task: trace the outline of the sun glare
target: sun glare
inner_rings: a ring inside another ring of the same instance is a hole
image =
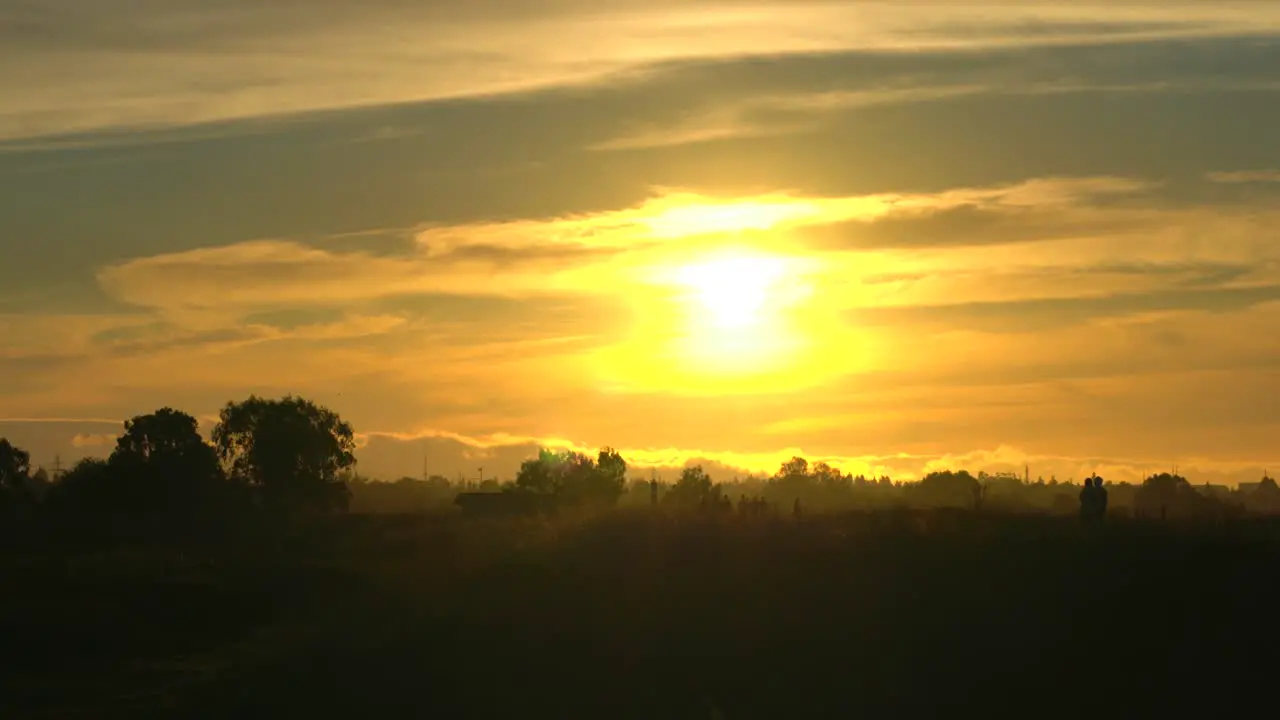
[[[674,392],[705,395],[781,392],[813,386],[847,370],[858,348],[844,327],[837,307],[821,303],[819,280],[831,270],[822,256],[795,253],[799,245],[790,242],[786,226],[820,209],[802,202],[677,203],[680,198],[667,198],[644,219],[646,237],[680,241],[656,248],[646,263],[630,266],[620,278],[630,288],[626,295],[633,307],[627,341],[594,351],[591,362],[603,388],[611,392]]]
[[[676,273],[678,280],[692,290],[690,299],[705,315],[706,323],[716,329],[726,330],[747,328],[761,323],[770,300],[770,295],[787,270],[781,262],[764,257],[734,257],[681,267]]]
[[[641,221],[651,236],[665,239],[684,238],[712,234],[728,234],[770,230],[786,223],[822,214],[820,209],[809,203],[788,199],[769,202],[765,201],[730,202],[711,203],[707,202],[690,202],[685,196],[672,196],[662,203],[671,207],[662,207]]]

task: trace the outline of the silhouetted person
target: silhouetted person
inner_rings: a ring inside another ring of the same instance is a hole
[[[1094,506],[1095,522],[1102,523],[1105,519],[1108,502],[1108,492],[1104,486],[1104,482],[1103,478],[1095,476],[1093,484],[1094,494]]]
[[[800,520],[802,512],[799,498],[797,497],[794,502],[793,507],[793,516],[796,520]]]
[[[1087,478],[1079,495],[1080,507],[1080,519],[1082,524],[1091,524],[1095,513],[1096,499],[1093,482],[1092,478]]]

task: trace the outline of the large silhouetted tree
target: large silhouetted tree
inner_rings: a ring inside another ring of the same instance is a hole
[[[809,463],[805,458],[799,457],[793,457],[792,459],[783,463],[778,472],[774,477],[775,481],[789,482],[794,483],[803,483],[808,481],[809,477]]]
[[[130,504],[138,510],[169,514],[177,518],[218,509],[227,500],[226,483],[216,452],[199,434],[197,420],[188,414],[166,407],[147,415],[138,416],[125,422],[125,431],[117,440],[116,447],[109,460],[114,482],[119,491],[128,495]]]
[[[817,462],[812,465],[809,473],[815,482],[825,489],[832,490],[842,490],[852,485],[852,478],[846,476],[837,469],[824,462]]]
[[[593,491],[605,502],[612,504],[626,491],[626,479],[627,463],[617,451],[609,446],[599,450],[596,466],[597,474],[597,486]]]
[[[539,457],[522,462],[513,490],[554,495],[562,506],[612,507],[626,489],[626,462],[615,450],[606,447],[600,450],[596,460],[583,453],[571,451],[558,452],[547,449],[540,450]]]
[[[559,495],[570,505],[587,506],[601,508],[614,506],[625,489],[625,475],[626,463],[616,452],[607,448],[600,451],[596,459],[581,453],[573,453],[567,465]]]
[[[28,453],[13,445],[6,438],[0,438],[0,503],[11,504],[29,500],[30,457]]]
[[[252,396],[241,403],[230,403],[222,410],[219,423],[212,432],[217,453],[229,467],[233,476],[257,490],[265,506],[276,509],[345,510],[349,501],[349,491],[339,475],[355,464],[353,428],[332,411],[302,398],[291,396],[276,401]]]
[[[566,461],[565,455],[546,449],[541,449],[538,457],[526,460],[522,463],[515,482],[516,489],[524,491],[546,494],[555,494],[559,488],[562,466]]]
[[[1135,496],[1135,507],[1144,514],[1150,516],[1187,515],[1200,497],[1184,477],[1170,473],[1161,473],[1147,477]]]
[[[1246,499],[1246,507],[1255,512],[1270,514],[1280,512],[1280,488],[1275,479],[1265,475],[1258,486]]]
[[[948,471],[932,472],[925,476],[913,490],[917,500],[920,504],[931,507],[956,507],[965,508],[973,506],[975,493],[980,487],[979,481],[968,472],[963,470],[958,472]]]
[[[722,494],[721,488],[714,483],[711,476],[707,474],[701,465],[683,468],[678,482],[663,496],[663,504],[681,508],[710,507],[719,502]]]

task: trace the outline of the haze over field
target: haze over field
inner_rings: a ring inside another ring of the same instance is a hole
[[[0,0],[0,432],[42,464],[109,452],[123,420],[168,404],[212,422],[226,400],[299,393],[335,409],[361,433],[360,472],[385,477],[431,473],[510,476],[538,445],[616,446],[634,468],[704,461],[713,472],[772,471],[794,454],[853,472],[913,479],[929,469],[962,467],[1131,482],[1174,465],[1194,482],[1256,481],[1280,456],[1280,4],[1253,2],[912,3],[649,0],[382,0],[260,3],[243,0]]]

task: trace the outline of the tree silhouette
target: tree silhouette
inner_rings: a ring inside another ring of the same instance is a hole
[[[1208,513],[1217,509],[1218,504],[1210,498],[1196,491],[1185,477],[1171,473],[1163,473],[1147,477],[1136,493],[1134,500],[1135,508],[1145,515],[1152,517],[1184,517]]]
[[[31,488],[32,494],[37,500],[44,498],[52,485],[48,472],[42,467],[36,469],[30,476],[30,481],[27,487]]]
[[[108,461],[116,488],[129,496],[129,504],[141,511],[162,514],[176,520],[204,511],[211,511],[227,499],[225,477],[219,464],[216,451],[198,434],[198,421],[188,414],[166,407],[147,415],[137,416],[125,423],[125,429]]]
[[[98,458],[84,458],[58,478],[49,489],[47,503],[54,510],[106,516],[114,516],[127,511],[128,507],[122,507],[121,496],[115,491],[111,468],[106,460]]]
[[[722,493],[721,488],[713,482],[711,478],[700,465],[683,468],[678,482],[669,490],[663,498],[664,503],[678,508],[713,507],[720,502]]]
[[[807,481],[809,477],[809,463],[805,458],[797,457],[793,457],[792,459],[783,463],[775,477],[776,480]]]
[[[218,455],[229,466],[232,476],[255,489],[266,507],[276,510],[289,509],[327,511],[346,510],[351,494],[339,474],[355,464],[353,428],[331,410],[299,397],[288,396],[280,400],[268,400],[252,396],[241,403],[228,403],[221,412],[220,421],[212,433]]]
[[[569,505],[600,507],[613,507],[625,488],[625,463],[617,453],[606,448],[600,451],[596,460],[580,453],[572,453],[565,469],[559,495]]]
[[[928,473],[912,490],[921,504],[932,507],[959,507],[964,508],[973,507],[975,495],[980,491],[981,485],[968,471],[943,471]]]
[[[522,462],[513,490],[553,495],[562,506],[612,507],[626,490],[626,462],[617,451],[607,447],[600,450],[596,459],[579,452],[569,451],[557,452],[543,448],[537,458]]]
[[[0,438],[0,503],[6,504],[27,502],[30,498],[29,490],[30,468],[30,457],[28,453],[13,445],[6,438]]]
[[[566,451],[558,452],[545,447],[538,451],[538,457],[522,462],[520,472],[516,474],[516,490],[540,493],[544,495],[556,495],[563,490],[564,480],[572,464],[580,464],[585,456]]]
[[[811,466],[810,474],[815,482],[821,487],[827,490],[833,490],[844,489],[852,484],[852,478],[846,476],[837,469],[824,462],[816,462]]]
[[[551,495],[557,492],[559,485],[558,471],[565,460],[561,455],[545,448],[540,450],[538,457],[527,460],[522,463],[515,482],[515,488],[519,490]]]
[[[1280,488],[1275,479],[1264,475],[1258,486],[1246,497],[1246,505],[1251,511],[1268,514],[1280,512]]]
[[[609,447],[600,449],[596,465],[599,472],[602,493],[611,493],[618,497],[625,491],[627,463],[617,451]]]

